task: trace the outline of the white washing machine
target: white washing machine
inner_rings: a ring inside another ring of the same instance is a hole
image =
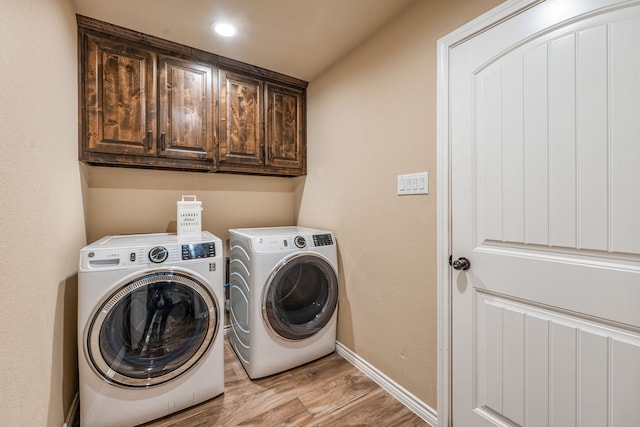
[[[284,371],[327,355],[335,350],[338,294],[338,267],[336,243],[333,233],[329,231],[298,227],[269,227],[271,228],[230,229],[230,261],[229,265],[231,344],[250,378],[255,379]]]
[[[223,312],[224,308],[223,251],[221,240],[209,232],[203,232],[187,240],[174,234],[151,234],[107,236],[82,249],[80,255],[78,294],[78,350],[81,426],[131,426],[159,418],[222,394],[224,387]]]

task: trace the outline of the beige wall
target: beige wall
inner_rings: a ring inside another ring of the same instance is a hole
[[[0,0],[0,130],[2,149],[0,160],[0,180],[1,198],[0,217],[2,265],[2,304],[0,311],[0,424],[10,426],[61,426],[77,389],[76,338],[76,305],[78,252],[85,242],[81,181],[77,159],[77,66],[75,14],[69,0],[34,0],[26,1]]]
[[[418,0],[400,17],[310,84],[308,91],[308,175],[295,191],[298,222],[302,225],[333,229],[337,236],[341,266],[341,292],[338,327],[338,340],[433,408],[437,409],[436,282],[436,48],[438,39],[498,4],[500,0],[456,0],[438,1]],[[429,171],[429,194],[425,196],[397,196],[397,174]]]
[[[176,232],[177,201],[184,195],[194,195],[203,203],[202,228],[216,234],[225,242],[228,238],[228,228],[291,225],[295,223],[294,210],[294,180],[290,178],[169,171],[163,171],[87,166],[83,164],[82,173],[87,183],[86,208],[87,240],[93,241],[106,235],[140,233]]]

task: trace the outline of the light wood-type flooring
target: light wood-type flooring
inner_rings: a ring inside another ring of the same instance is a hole
[[[178,426],[182,427],[211,426],[372,426],[380,427],[397,426],[429,426],[425,422],[380,387],[355,367],[336,353],[331,354],[313,362],[279,374],[256,380],[250,380],[227,340],[225,340],[225,390],[222,395],[180,412],[143,425],[147,427],[157,427]]]

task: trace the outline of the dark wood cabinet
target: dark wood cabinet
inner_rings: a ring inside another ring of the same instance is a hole
[[[274,84],[266,84],[266,105],[267,113],[266,117],[267,165],[280,170],[286,170],[294,174],[304,174],[306,170],[306,155],[305,112],[306,98],[303,90],[286,87]]]
[[[213,71],[212,67],[205,65],[164,56],[161,56],[158,61],[159,79],[159,116],[158,127],[159,137],[157,154],[161,157],[177,159],[188,159],[204,162],[205,169],[213,166],[215,157],[215,135],[213,119],[214,115],[213,88]]]
[[[86,160],[102,159],[102,154],[148,156],[153,156],[153,133],[156,126],[156,103],[155,66],[156,58],[153,52],[109,40],[88,35],[82,39],[84,54],[82,80],[83,93],[81,101],[83,112],[82,117],[84,141],[83,154]]]
[[[129,167],[290,176],[304,175],[306,171],[305,116],[306,82],[257,67],[78,15],[80,112],[79,158],[89,164]]]
[[[223,171],[280,175],[302,175],[306,174],[305,115],[305,96],[303,90],[263,81],[259,79],[222,70],[220,74],[220,123],[219,170]]]
[[[213,69],[210,65],[163,55],[135,45],[89,33],[82,35],[81,64],[81,119],[82,127],[80,159],[93,164],[208,171],[214,171],[216,149],[213,122],[214,112]]]
[[[225,171],[243,170],[242,166],[256,166],[260,167],[264,165],[264,151],[263,84],[260,80],[221,70],[220,75],[220,120],[219,124],[220,134],[219,159],[220,163],[220,170]]]

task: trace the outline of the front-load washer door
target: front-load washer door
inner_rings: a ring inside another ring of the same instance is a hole
[[[176,378],[194,366],[207,351],[218,333],[219,302],[203,283],[194,276],[176,270],[157,270],[146,272],[128,281],[108,297],[96,311],[87,332],[86,341],[88,357],[96,371],[108,381],[124,387],[148,387],[164,383]]]
[[[318,256],[310,254],[298,254],[282,261],[275,269],[268,279],[264,289],[263,306],[263,317],[269,329],[278,336],[288,340],[301,340],[309,337],[320,331],[331,319],[336,309],[338,298],[338,280],[333,267],[324,259]]]

